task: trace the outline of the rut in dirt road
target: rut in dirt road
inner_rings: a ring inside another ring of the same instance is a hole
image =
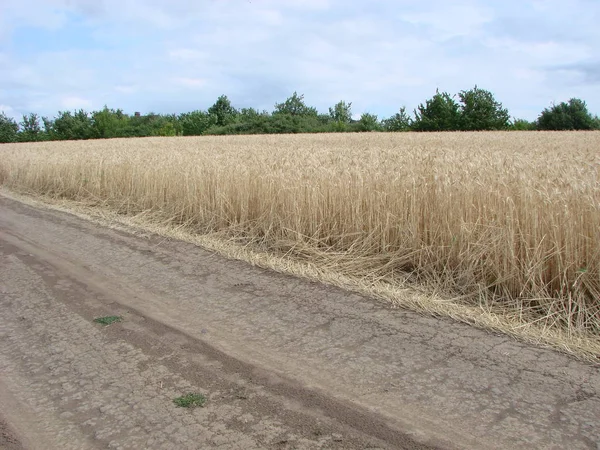
[[[550,350],[538,349],[458,323],[395,310],[356,294],[259,269],[214,255],[190,244],[105,228],[64,213],[33,208],[0,196],[0,431],[15,448],[198,448],[542,448],[597,449],[600,442],[600,376],[597,368]],[[188,392],[201,392],[209,399],[205,407],[189,410],[175,407],[172,399]],[[120,315],[125,320],[106,327],[93,322],[95,316]]]

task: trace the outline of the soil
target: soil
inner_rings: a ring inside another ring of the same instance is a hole
[[[456,322],[405,311],[353,293],[225,259],[193,245],[152,235],[103,227],[59,211],[36,208],[0,196],[0,448],[12,449],[205,449],[331,449],[469,449],[600,449],[600,373],[598,367],[551,350],[538,348]],[[194,391],[207,396],[206,406],[193,409],[178,408],[172,399]],[[119,315],[124,321],[104,326],[93,321],[96,317]]]

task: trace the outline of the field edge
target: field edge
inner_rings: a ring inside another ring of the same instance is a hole
[[[534,323],[512,320],[479,307],[463,305],[452,302],[452,298],[445,298],[430,290],[426,291],[410,285],[394,286],[381,282],[365,281],[357,277],[351,277],[327,268],[323,268],[311,263],[254,249],[209,235],[194,235],[178,229],[144,221],[143,216],[128,217],[100,207],[94,207],[76,202],[11,191],[4,186],[0,186],[0,196],[38,208],[60,211],[108,228],[115,229],[138,235],[150,233],[163,237],[188,242],[227,258],[243,261],[252,265],[284,274],[303,278],[333,286],[370,297],[387,303],[390,308],[402,308],[423,314],[450,318],[490,332],[501,333],[532,345],[553,349],[591,363],[600,363],[600,338],[594,339],[588,336],[573,335],[557,330],[549,330]]]

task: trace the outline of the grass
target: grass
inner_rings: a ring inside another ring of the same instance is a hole
[[[101,324],[107,326],[117,322],[120,322],[124,319],[120,316],[107,316],[103,317],[99,317],[94,319],[93,322]]]
[[[203,407],[207,400],[205,396],[201,394],[197,393],[189,393],[185,395],[172,399],[176,406],[186,408],[190,408]]]
[[[362,291],[395,298],[397,303],[411,303],[400,294],[408,287],[422,293],[417,307],[480,324],[477,314],[486,315],[487,325],[517,333],[536,327],[536,333],[556,332],[569,339],[599,339],[600,328],[600,133],[547,132],[543,133],[495,132],[491,133],[381,133],[320,135],[159,138],[1,145],[0,181],[7,189],[52,200],[66,200],[136,220],[140,224],[213,239],[287,261],[287,268],[303,262],[317,277],[335,273],[340,280],[351,280]]]

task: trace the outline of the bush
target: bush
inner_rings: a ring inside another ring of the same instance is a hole
[[[88,113],[82,109],[73,113],[69,112],[59,112],[58,116],[53,122],[53,133],[58,140],[83,140],[95,137],[92,125],[93,124],[92,119]]]
[[[363,113],[360,118],[358,122],[358,131],[364,132],[377,131],[381,131],[382,128],[377,116],[373,114],[367,113]]]
[[[389,118],[382,121],[383,130],[392,132],[403,131],[409,131],[412,126],[412,120],[407,113],[405,107],[401,107],[399,112]]]
[[[510,124],[510,117],[507,109],[503,108],[501,103],[496,100],[491,92],[475,86],[472,90],[462,91],[458,94],[461,103],[460,108],[460,130],[467,131],[500,130],[508,129]]]
[[[519,131],[531,131],[536,130],[536,123],[534,122],[530,122],[525,119],[516,119],[516,117],[510,125],[509,124],[509,128],[510,130]]]
[[[206,133],[207,130],[214,126],[218,125],[218,116],[206,112],[197,110],[192,112],[179,115],[179,120],[181,124],[182,131],[184,136],[198,136]]]
[[[304,101],[304,95],[298,95],[296,91],[291,96],[282,103],[275,104],[275,109],[272,116],[279,115],[304,116],[311,116],[316,117],[318,113],[316,108],[307,106]]]
[[[129,131],[130,120],[128,116],[124,114],[122,110],[118,109],[119,110],[110,109],[105,105],[101,111],[94,111],[91,116],[92,122],[92,134],[94,138],[105,138],[126,137],[130,136]]]
[[[329,108],[329,116],[332,121],[341,124],[348,125],[352,120],[352,109],[351,111],[352,103],[350,102],[348,103],[342,100],[332,107]]]
[[[0,142],[89,139],[122,137],[223,135],[232,134],[266,134],[385,131],[432,131],[525,130],[581,130],[600,129],[600,118],[589,113],[583,100],[573,99],[545,109],[534,123],[521,119],[509,120],[508,112],[491,92],[475,86],[473,89],[462,91],[456,96],[437,90],[434,96],[414,109],[414,119],[410,117],[404,106],[391,117],[381,120],[374,114],[364,113],[359,120],[352,120],[352,102],[341,101],[329,108],[328,114],[319,114],[316,108],[306,105],[303,96],[295,92],[283,102],[276,104],[273,113],[249,108],[235,109],[224,94],[206,111],[198,110],[178,115],[150,114],[129,116],[119,109],[110,109],[106,106],[101,110],[88,113],[83,110],[71,112],[60,112],[53,120],[42,116],[43,128],[37,114],[24,115],[20,125],[3,113],[0,116]]]
[[[459,106],[452,96],[445,92],[441,93],[437,89],[434,97],[426,101],[425,105],[420,104],[415,112],[415,119],[413,123],[413,129],[416,131],[451,131],[459,129],[460,119],[460,113]]]
[[[216,118],[216,126],[224,126],[229,124],[235,121],[238,111],[232,106],[230,101],[227,96],[221,95],[213,105],[209,108],[207,112]]]
[[[3,112],[0,115],[0,143],[6,143],[17,142],[18,136],[19,127],[15,120],[9,117]]]
[[[546,108],[537,119],[537,128],[541,130],[585,130],[600,129],[597,118],[593,117],[588,111],[586,103],[582,99],[572,98],[567,102],[563,102],[550,108]]]

